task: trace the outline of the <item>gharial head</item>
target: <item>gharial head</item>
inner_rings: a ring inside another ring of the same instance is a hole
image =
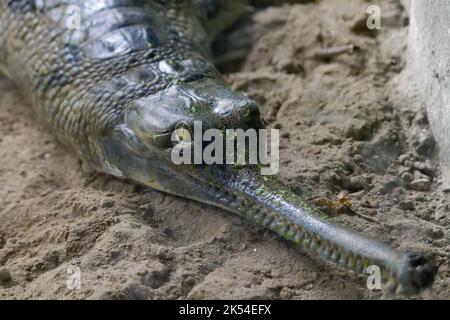
[[[346,231],[341,227],[315,216],[315,211],[306,206],[303,200],[272,179],[255,174],[254,168],[214,165],[210,166],[196,165],[178,165],[172,161],[172,133],[189,131],[192,138],[194,121],[201,121],[204,129],[251,128],[258,129],[264,127],[255,103],[243,94],[234,92],[227,87],[220,79],[209,78],[205,80],[176,82],[154,94],[135,100],[127,108],[122,122],[103,138],[100,147],[109,173],[128,178],[161,191],[210,204],[250,216],[260,223],[264,223],[287,238],[317,233],[322,239],[312,237],[301,242],[309,248],[324,249],[322,253],[330,252],[330,248],[343,248],[335,251],[350,253],[348,261],[343,254],[342,259],[349,267],[359,269],[355,257],[361,257],[361,265],[373,261],[375,265],[384,266],[394,278],[395,289],[400,293],[416,293],[432,284],[436,270],[433,264],[421,255],[406,255],[354,232]],[[291,227],[298,224],[300,229],[292,228],[286,229],[269,215],[265,218],[263,214],[268,211],[277,212],[280,216],[289,219]],[[301,227],[309,231],[300,234]]]
[[[160,148],[171,148],[171,135],[175,130],[182,134],[187,129],[192,136],[194,122],[201,122],[203,130],[212,128],[221,130],[228,129],[259,129],[264,127],[260,118],[260,114],[255,102],[243,94],[230,90],[225,84],[218,80],[208,79],[208,80],[180,83],[175,84],[155,94],[136,100],[127,111],[125,117],[125,123],[128,128],[135,132],[142,141],[150,145]]]
[[[165,192],[209,203],[215,202],[207,195],[206,189],[214,190],[215,186],[209,183],[212,179],[210,174],[217,176],[221,174],[216,166],[209,166],[207,175],[205,170],[199,170],[198,166],[176,165],[172,159],[172,150],[177,141],[185,140],[183,135],[188,134],[192,142],[194,138],[194,124],[199,121],[202,126],[202,134],[208,129],[217,129],[223,132],[226,129],[258,129],[265,128],[256,103],[244,94],[231,90],[221,78],[207,77],[200,80],[174,82],[164,89],[152,94],[133,101],[125,110],[123,120],[112,132],[103,139],[100,148],[106,167],[102,170],[115,175],[131,179]]]

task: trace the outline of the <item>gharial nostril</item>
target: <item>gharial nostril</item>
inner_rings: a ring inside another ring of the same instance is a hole
[[[259,109],[255,107],[253,108],[249,108],[245,110],[244,111],[241,118],[243,123],[244,124],[250,128],[259,129],[263,128],[264,126],[263,122],[262,122],[260,113]]]
[[[239,101],[235,103],[235,107],[241,109],[246,108],[252,104],[252,101],[244,100],[239,100]]]
[[[244,112],[244,117],[247,118],[251,118],[260,117],[260,113],[258,109],[259,108],[253,107],[255,108],[251,107],[252,108],[247,108]]]
[[[415,254],[410,254],[408,257],[408,264],[411,272],[415,275],[415,279],[410,279],[420,288],[426,288],[432,285],[435,276],[437,272],[437,267],[430,261],[425,257],[421,255]]]

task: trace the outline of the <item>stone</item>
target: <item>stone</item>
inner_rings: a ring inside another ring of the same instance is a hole
[[[11,281],[11,275],[8,269],[4,268],[1,268],[0,271],[0,284],[2,284],[7,283]]]
[[[407,200],[403,201],[401,201],[399,205],[399,208],[403,210],[408,211],[414,210],[414,205],[413,201]]]
[[[362,141],[368,138],[372,133],[372,127],[371,123],[367,120],[359,119],[352,119],[352,120],[345,131],[345,135],[347,138],[351,138],[357,141]]]
[[[390,192],[401,185],[401,180],[399,177],[395,176],[386,176],[383,178],[382,185],[380,192],[382,194],[386,194]]]
[[[420,171],[419,170],[415,170],[414,173],[414,179],[416,180],[421,179],[425,179],[430,180],[432,179],[428,176],[424,174]]]
[[[379,208],[379,202],[377,200],[371,199],[366,199],[362,204],[361,202],[361,206],[365,208]]]
[[[412,181],[413,181],[414,177],[410,172],[406,172],[401,175],[402,180],[408,183]]]
[[[365,190],[369,189],[369,186],[366,180],[363,176],[355,176],[350,178],[348,189],[351,191],[356,192],[361,190]]]
[[[429,191],[431,188],[431,181],[428,179],[417,179],[413,181],[410,184],[411,189],[418,191]]]
[[[102,201],[101,207],[104,208],[110,208],[114,207],[115,203],[114,200],[110,199],[106,199]]]
[[[444,232],[439,228],[435,227],[437,228],[431,228],[428,232],[432,239],[436,240],[442,238],[444,236]]]
[[[409,159],[409,155],[407,154],[403,154],[401,155],[400,155],[398,159],[399,163],[403,165],[405,161]]]
[[[444,219],[447,215],[445,211],[441,210],[437,210],[434,214],[434,219],[438,221],[439,220]]]
[[[414,164],[414,169],[418,170],[423,172],[425,169],[425,163],[417,161],[415,161]]]
[[[414,163],[410,160],[406,160],[403,164],[404,166],[408,168],[412,168],[414,167]]]

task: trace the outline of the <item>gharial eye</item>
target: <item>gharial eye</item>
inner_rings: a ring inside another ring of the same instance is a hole
[[[170,133],[168,134],[156,134],[150,135],[151,140],[152,144],[160,148],[170,148],[171,144],[170,138],[171,134]]]
[[[172,141],[174,145],[181,143],[191,144],[192,140],[192,134],[190,129],[187,125],[183,124],[180,124],[173,132],[172,137]]]

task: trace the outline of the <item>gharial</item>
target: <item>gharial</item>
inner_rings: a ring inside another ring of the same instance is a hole
[[[329,221],[326,216],[271,177],[260,176],[257,166],[205,165],[176,165],[171,161],[172,132],[179,128],[191,132],[194,121],[201,121],[204,128],[264,128],[256,103],[243,94],[232,91],[226,84],[212,62],[210,45],[215,36],[239,17],[249,4],[268,2],[261,0],[48,0],[1,0],[0,5],[0,69],[4,75],[12,79],[31,101],[34,110],[52,130],[60,141],[96,170],[123,178],[127,178],[167,193],[195,200],[232,211],[329,260],[362,273],[369,265],[378,265],[390,288],[398,293],[416,293],[432,284],[436,271],[434,265],[424,255],[400,252],[391,247]],[[80,8],[80,26],[72,28],[65,12],[74,8]]]

